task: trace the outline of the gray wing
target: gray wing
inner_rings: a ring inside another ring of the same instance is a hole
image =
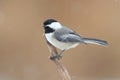
[[[62,29],[60,29],[56,31],[55,32],[54,36],[58,41],[70,43],[68,42],[83,42],[82,36],[81,38],[77,33],[76,33],[70,29],[66,28]]]

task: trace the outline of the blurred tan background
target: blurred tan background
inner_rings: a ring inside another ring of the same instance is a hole
[[[63,61],[73,79],[74,80],[81,80],[84,78],[93,78],[104,79],[102,78],[111,79],[120,79],[120,0],[0,0],[0,80],[61,80],[61,79],[57,71],[55,64],[49,60],[49,51],[43,38],[43,31],[44,33],[42,26],[43,21],[49,18],[53,18],[59,21],[63,24],[70,27],[71,28],[82,35],[88,37],[93,37],[106,40],[111,44],[107,47],[100,46],[94,45],[81,45],[75,48],[65,52],[64,56],[63,57]]]

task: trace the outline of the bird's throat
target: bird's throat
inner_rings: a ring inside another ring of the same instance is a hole
[[[44,27],[45,29],[45,33],[51,33],[55,31],[55,30],[49,27]]]

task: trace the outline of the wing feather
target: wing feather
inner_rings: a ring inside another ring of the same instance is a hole
[[[80,37],[82,36],[80,36],[76,33],[70,29],[66,28],[62,29],[61,29],[57,31],[55,31],[54,37],[59,41],[68,43],[71,42],[83,42],[82,38]]]

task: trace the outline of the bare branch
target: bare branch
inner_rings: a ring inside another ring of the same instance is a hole
[[[58,59],[52,59],[52,61],[56,64],[57,68],[57,69],[63,80],[71,80],[71,77],[68,72],[64,65],[63,66],[62,58]],[[58,53],[56,48],[46,40],[46,37],[45,39],[51,54],[50,58],[51,57],[56,56]]]

